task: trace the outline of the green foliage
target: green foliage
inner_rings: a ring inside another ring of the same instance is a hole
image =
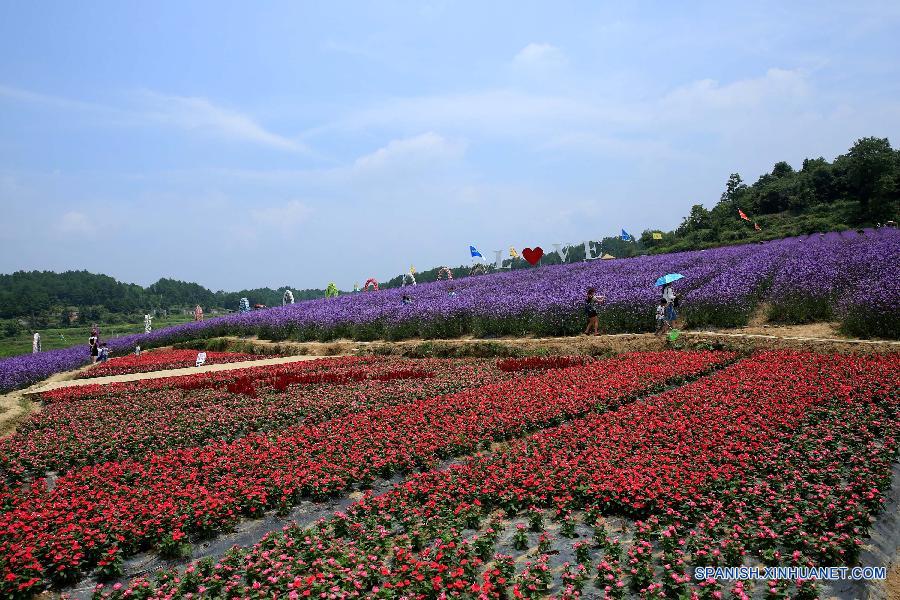
[[[900,150],[892,149],[888,139],[871,137],[858,140],[847,153],[838,157],[831,164],[823,158],[806,159],[798,172],[785,161],[776,162],[770,173],[765,173],[748,187],[737,173],[730,176],[718,203],[710,210],[699,204],[693,206],[690,213],[674,231],[663,233],[663,240],[652,240],[652,229],[642,232],[640,243],[652,253],[664,253],[767,240],[812,233],[873,226],[890,220],[897,221],[900,208]],[[752,223],[739,219],[738,210],[742,210],[761,227],[759,232]]]
[[[236,310],[241,297],[247,297],[251,304],[280,305],[287,286],[276,289],[262,288],[232,292],[214,292],[198,284],[164,278],[145,288],[139,285],[122,283],[108,276],[79,271],[56,273],[45,271],[19,272],[8,275],[0,275],[0,319],[27,319],[30,328],[65,327],[70,324],[70,316],[77,313],[77,323],[123,324],[131,322],[148,312],[159,313],[178,308],[189,310],[199,304],[207,311],[214,308]],[[296,301],[325,297],[325,290],[309,289],[292,292]]]

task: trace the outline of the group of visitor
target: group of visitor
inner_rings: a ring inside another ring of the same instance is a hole
[[[656,309],[656,334],[663,334],[673,329],[678,316],[677,310],[680,305],[680,300],[671,283],[663,286],[661,298]],[[597,296],[595,288],[591,287],[587,291],[584,309],[588,320],[584,335],[599,335],[599,305],[605,302],[605,296]]]
[[[678,316],[677,310],[680,305],[680,300],[676,293],[671,283],[663,285],[662,294],[656,310],[656,334],[664,334],[674,328],[674,323]]]
[[[98,325],[93,325],[89,339],[89,344],[91,360],[92,363],[105,362],[109,359],[109,350],[106,343],[100,341],[99,330]]]

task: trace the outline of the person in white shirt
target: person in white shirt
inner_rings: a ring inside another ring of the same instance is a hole
[[[665,314],[667,325],[670,329],[674,326],[674,322],[677,318],[676,301],[677,296],[671,283],[664,285],[662,293],[662,298],[666,303]]]

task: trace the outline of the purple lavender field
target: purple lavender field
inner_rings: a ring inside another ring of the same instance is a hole
[[[900,338],[900,320],[895,316],[900,299],[900,231],[893,229],[868,229],[789,238],[763,243],[609,261],[596,261],[498,273],[377,292],[366,292],[223,317],[110,340],[113,352],[128,352],[138,343],[145,348],[184,340],[225,335],[254,334],[266,339],[327,340],[346,337],[359,340],[509,335],[575,335],[585,326],[582,305],[585,289],[594,287],[607,298],[600,315],[601,328],[607,332],[652,332],[659,289],[653,285],[658,276],[675,271],[686,276],[675,285],[683,300],[682,315],[688,327],[731,327],[744,325],[761,300],[770,303],[769,318],[789,323],[839,319],[846,334],[854,336]],[[17,388],[89,362],[86,346],[0,360],[0,391]],[[412,296],[412,304],[402,304],[403,293]],[[447,294],[453,286],[456,296]]]

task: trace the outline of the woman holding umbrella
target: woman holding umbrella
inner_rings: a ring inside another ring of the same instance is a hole
[[[659,278],[656,282],[655,286],[663,286],[662,293],[662,299],[666,302],[665,313],[665,317],[668,327],[671,329],[678,316],[677,312],[678,302],[678,297],[674,291],[673,282],[683,278],[683,275],[675,273],[669,274]]]

